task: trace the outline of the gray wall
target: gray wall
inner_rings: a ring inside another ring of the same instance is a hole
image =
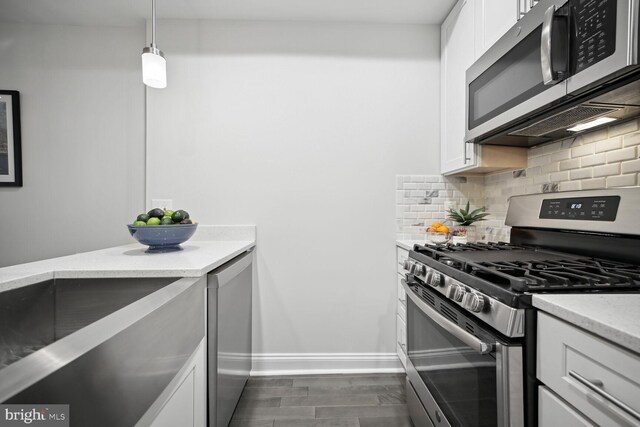
[[[255,296],[254,353],[292,353],[301,357],[313,353],[395,353],[395,174],[439,173],[439,26],[258,22],[162,21],[162,46],[168,61],[168,88],[162,91],[148,91],[148,198],[173,198],[173,205],[186,209],[202,224],[256,224],[258,232],[258,284]]]
[[[25,262],[131,242],[125,226],[144,206],[144,92],[140,72],[140,51],[145,41],[144,27],[131,28],[36,25],[2,22],[0,26],[0,88],[21,91],[22,138],[24,187],[20,188],[0,188],[0,267]]]

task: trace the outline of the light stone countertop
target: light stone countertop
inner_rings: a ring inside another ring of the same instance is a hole
[[[425,241],[421,240],[396,240],[396,246],[402,248],[406,250],[412,250],[414,245],[415,244],[425,245]]]
[[[247,240],[200,240],[196,238],[181,244],[184,250],[177,252],[150,254],[145,253],[147,246],[136,243],[40,261],[0,268],[0,292],[55,278],[102,278],[125,277],[200,277],[256,245],[255,235],[241,236]],[[199,237],[209,237],[203,234]]]
[[[540,294],[533,296],[533,305],[541,310],[586,330],[636,353],[640,354],[640,294]]]

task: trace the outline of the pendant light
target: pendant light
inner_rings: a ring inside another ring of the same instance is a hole
[[[150,46],[143,49],[142,56],[142,61],[143,83],[149,87],[158,88],[164,88],[167,86],[166,71],[166,61],[163,52],[156,47],[156,0],[152,0],[152,27],[151,42]]]

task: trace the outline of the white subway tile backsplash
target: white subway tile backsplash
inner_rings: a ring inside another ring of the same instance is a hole
[[[571,154],[572,158],[584,157],[585,156],[591,155],[595,153],[595,144],[591,143],[589,144],[576,146],[572,148],[571,149]]]
[[[629,134],[623,136],[623,145],[624,147],[633,146],[640,144],[640,132],[638,132]]]
[[[620,163],[615,163],[613,164],[609,164],[605,165],[597,166],[593,168],[593,177],[601,177],[620,174]]]
[[[609,151],[621,148],[622,146],[622,139],[621,135],[616,137],[601,141],[596,142],[595,148],[595,152],[597,153]]]
[[[565,182],[560,182],[559,185],[559,190],[562,191],[575,191],[580,190],[582,189],[580,181],[567,181]]]
[[[552,163],[551,163],[541,166],[541,172],[544,173],[550,173],[559,171],[559,164],[558,162],[554,162]]]
[[[597,189],[601,189],[606,187],[606,178],[602,177],[598,178],[588,179],[580,181],[582,186],[582,190]]]
[[[584,145],[585,144],[606,139],[610,136],[615,136],[613,135],[609,135],[607,127],[604,129],[599,130],[589,133],[583,135],[578,138],[580,143]]]
[[[584,167],[579,169],[573,170],[570,171],[570,179],[573,180],[578,180],[588,178],[592,178],[593,176],[593,168],[589,167]]]
[[[551,173],[549,177],[550,181],[554,182],[567,181],[570,179],[569,176],[569,171],[560,171],[562,172]]]
[[[561,149],[559,151],[552,153],[551,153],[550,157],[552,162],[557,162],[562,160],[566,160],[571,158],[571,153],[570,149]]]
[[[581,165],[582,167],[586,167],[598,165],[607,163],[606,162],[606,153],[601,153],[581,158]]]
[[[562,171],[567,170],[576,169],[580,168],[581,164],[581,162],[579,158],[575,158],[577,159],[573,159],[562,161],[560,161],[559,165],[559,169]]]
[[[532,184],[540,184],[547,183],[550,181],[549,174],[542,174],[534,177],[533,180]]]
[[[640,185],[640,148],[640,133],[637,120],[572,138],[529,149],[528,166],[525,170],[500,172],[482,177],[443,177],[439,175],[400,175],[396,177],[396,230],[398,238],[424,239],[426,228],[432,221],[445,219],[445,205],[452,203],[460,207],[470,200],[473,206],[486,206],[491,215],[484,222],[477,224],[480,234],[493,241],[509,241],[510,229],[504,223],[508,200],[511,196],[549,191],[571,191]]]
[[[626,148],[613,151],[606,152],[606,158],[608,163],[617,162],[634,159],[636,158],[636,147],[630,147]]]
[[[529,167],[541,166],[548,165],[551,161],[551,156],[549,155],[544,155],[540,156],[534,157],[529,157],[528,164]]]
[[[637,174],[627,174],[625,175],[620,175],[607,177],[607,187],[618,187],[633,186],[637,184]]]
[[[623,174],[636,172],[640,172],[640,159],[624,162],[621,165],[621,171]]]

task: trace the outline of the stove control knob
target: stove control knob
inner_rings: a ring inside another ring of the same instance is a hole
[[[448,297],[453,300],[457,302],[461,302],[465,296],[466,292],[465,288],[461,285],[456,284],[452,284],[449,289],[448,293]]]
[[[416,272],[415,274],[419,276],[425,276],[427,273],[427,267],[425,266],[426,265],[416,264]]]
[[[405,259],[402,265],[404,270],[405,270],[409,271],[410,269],[411,262],[407,259]]]
[[[464,305],[467,309],[473,312],[477,313],[483,311],[487,305],[486,301],[484,296],[472,293],[468,293],[465,300]]]
[[[437,272],[433,272],[431,276],[431,278],[430,282],[431,286],[436,287],[441,286],[442,282],[442,276],[441,274]]]

